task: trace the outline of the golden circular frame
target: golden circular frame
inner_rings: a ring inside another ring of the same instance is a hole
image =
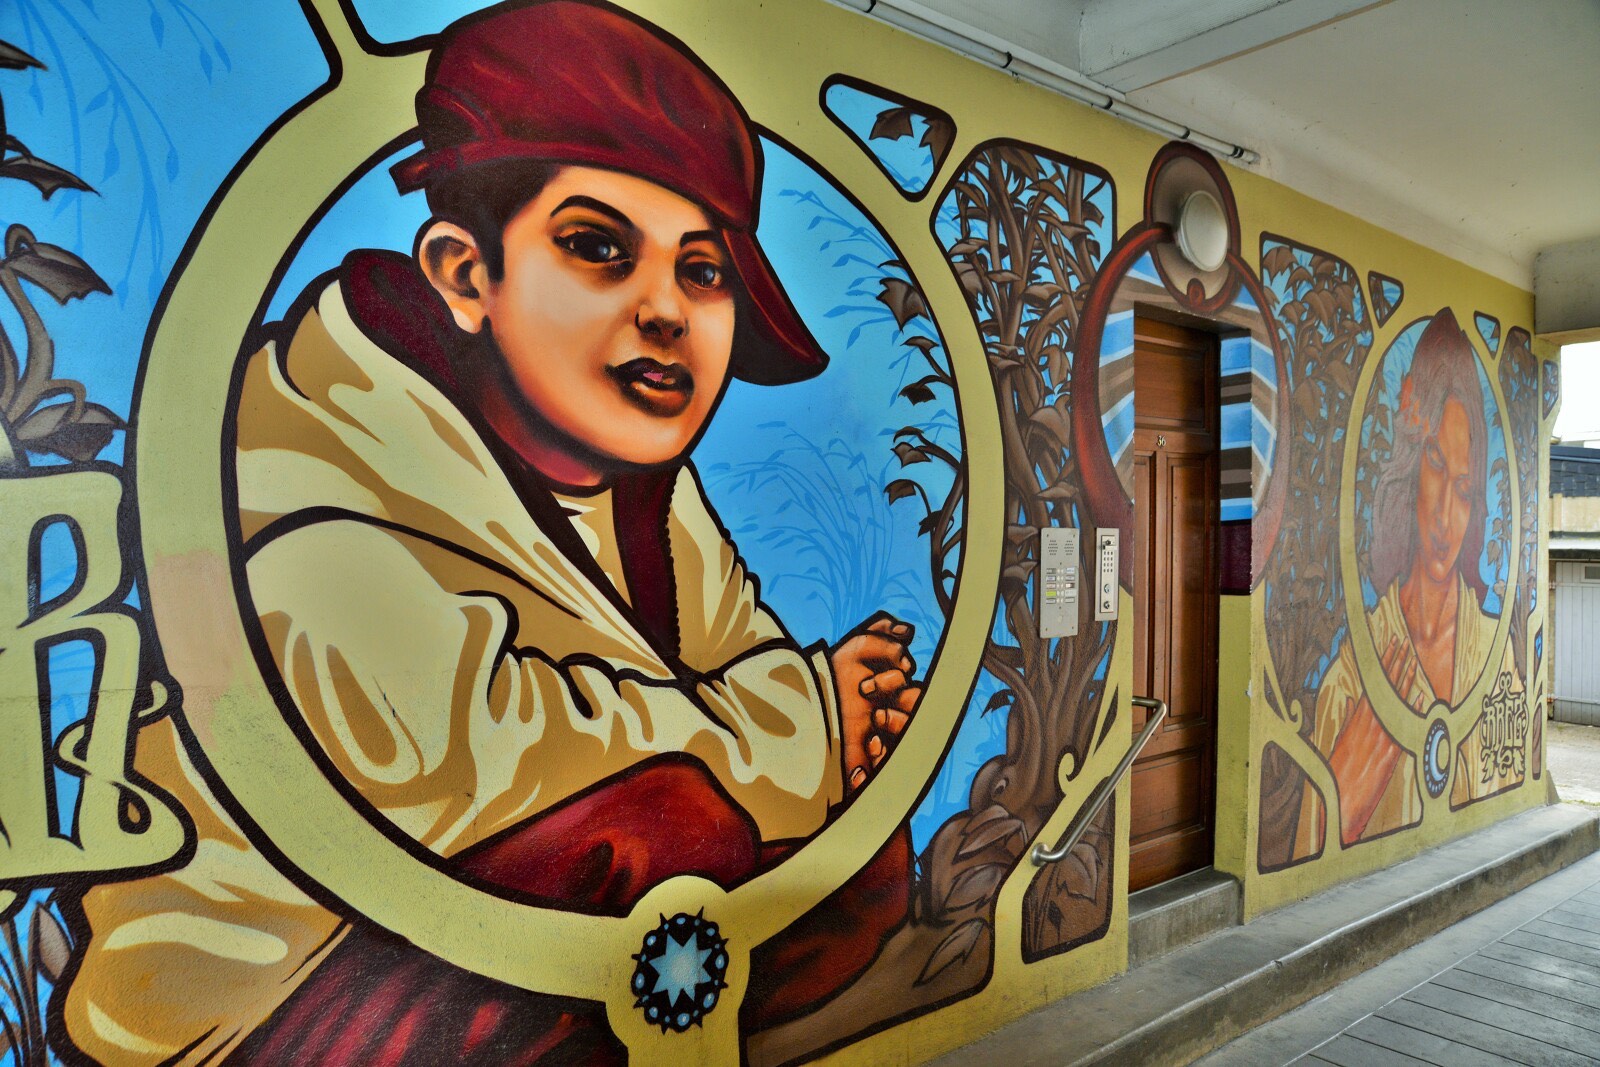
[[[728,892],[697,877],[673,878],[651,889],[624,918],[598,916],[518,903],[478,890],[406,851],[344,797],[282,715],[257,660],[235,590],[237,565],[229,536],[233,456],[223,450],[231,384],[244,344],[278,270],[309,223],[348,177],[408,131],[426,54],[377,55],[367,49],[337,0],[309,0],[306,8],[334,71],[329,83],[273,125],[225,182],[181,258],[150,334],[138,389],[134,465],[150,604],[169,668],[185,689],[183,715],[209,779],[253,838],[279,854],[323,898],[376,922],[451,964],[530,990],[604,1002],[613,1029],[636,1055],[738,1062],[737,1009],[748,980],[749,952],[821,902],[870,860],[905,819],[938,765],[965,705],[989,622],[993,589],[973,587],[1000,559],[1000,523],[969,522],[953,617],[913,725],[867,793],[781,864]],[[631,1005],[632,955],[663,915],[703,910],[720,924],[731,949],[722,1009],[707,1016],[702,1029],[662,1037]],[[924,295],[945,332],[963,403],[969,466],[980,471],[999,466],[987,369],[958,288],[952,283],[929,286]],[[972,478],[966,514],[999,516],[999,478]],[[940,262],[924,229],[902,236],[929,246],[906,253],[913,267]],[[833,130],[818,112],[818,130]]]

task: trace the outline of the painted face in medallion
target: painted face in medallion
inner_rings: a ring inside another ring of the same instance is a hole
[[[559,481],[583,485],[600,481],[608,469],[671,463],[691,446],[708,420],[728,378],[736,309],[729,257],[703,208],[647,179],[613,171],[575,166],[562,168],[506,225],[504,273],[481,287],[482,316],[504,363],[520,427],[505,426],[506,413],[490,418],[534,466]]]
[[[1468,416],[1460,401],[1452,396],[1445,403],[1437,425],[1423,443],[1416,500],[1417,537],[1417,562],[1430,582],[1439,583],[1448,581],[1457,564],[1472,513],[1474,487],[1472,483],[1473,444]]]

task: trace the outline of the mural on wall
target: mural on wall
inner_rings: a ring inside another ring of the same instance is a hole
[[[1335,649],[1347,631],[1338,541],[1337,511],[1343,455],[1342,444],[1357,376],[1373,340],[1355,270],[1335,256],[1270,235],[1262,238],[1262,271],[1286,365],[1281,387],[1287,400],[1286,422],[1278,431],[1288,440],[1283,521],[1274,542],[1259,544],[1267,552],[1257,573],[1278,687],[1268,693],[1273,716],[1303,739],[1312,729],[1318,688]],[[1318,853],[1306,834],[1322,823],[1310,798],[1311,780],[1288,754],[1289,745],[1271,746],[1263,755],[1258,861],[1263,871]]]
[[[1080,341],[1080,294],[1093,284],[1113,231],[1115,194],[1107,175],[1089,165],[1009,141],[977,147],[952,180],[933,220],[934,235],[944,249],[983,339],[1000,412],[1005,465],[1005,520],[1008,524],[993,631],[983,653],[984,672],[999,683],[985,706],[1006,708],[1007,752],[988,761],[972,781],[970,810],[935,835],[933,856],[973,883],[980,878],[994,887],[979,896],[976,912],[992,925],[994,892],[1062,799],[1057,770],[1069,756],[1073,775],[1081,771],[1117,709],[1105,681],[1117,625],[1094,621],[1090,597],[1081,597],[1078,638],[1042,639],[1038,621],[1038,527],[1088,525],[1086,475],[1078,460],[1071,413],[1074,352]],[[1036,958],[1101,934],[1109,921],[1113,822],[1109,808],[1072,854],[1031,884],[1023,909],[1023,958]],[[1097,425],[1100,452],[1107,445]]]
[[[1499,353],[1501,330],[1498,318],[1479,312],[1474,314],[1474,323],[1479,335],[1483,341],[1491,359]]]
[[[1221,328],[1223,590],[1249,596],[1261,647],[1261,872],[1309,861],[1407,824],[1375,791],[1460,806],[1515,786],[1526,775],[1529,695],[1543,692],[1536,561],[1539,423],[1558,387],[1519,326],[1442,407],[1433,402],[1427,330],[1461,362],[1449,308],[1385,337],[1381,364],[1354,267],[1286,237],[1263,237],[1258,275],[1222,167],[1191,146],[1156,151],[1136,221],[1118,230],[1114,182],[1087,147],[1006,140],[1003,115],[955,160],[954,98],[921,100],[823,67],[791,106],[729,88],[699,28],[673,38],[646,2],[275,0],[252,6],[21,0],[0,12],[0,292],[0,1029],[0,1067],[67,1062],[803,1062],[991,989],[999,969],[1058,974],[1112,953],[1128,831],[1108,807],[1065,861],[1036,869],[1024,857],[1114,766],[1128,729],[1126,634],[1083,599],[1076,638],[1039,638],[1039,526],[1131,527],[1134,307],[1201,316]],[[1407,564],[1455,542],[1422,529],[1420,499],[1436,500],[1438,452],[1448,501],[1477,493],[1433,615],[1407,615]],[[1216,190],[1233,227],[1225,266],[1199,272],[1176,254],[1169,228],[1185,181]],[[1373,273],[1371,307],[1380,328],[1402,299],[1400,283]],[[910,267],[935,254],[956,281],[924,289]],[[1371,515],[1409,489],[1410,526]]]
[[[897,252],[859,207],[788,146],[760,137],[726,89],[678,43],[609,4],[560,2],[498,9],[439,38],[419,105],[420,138],[347,185],[281,268],[264,323],[243,347],[227,428],[237,590],[282,715],[348,803],[415,856],[487,894],[618,916],[658,883],[686,873],[732,888],[777,865],[864,791],[914,714],[953,599],[961,555],[965,474],[953,382],[933,318]],[[490,1063],[519,1052],[625,1056],[598,1006],[525,994],[449,964],[318,893],[259,849],[261,832],[208,775],[149,647],[126,643],[143,598],[120,575],[118,468],[93,462],[125,419],[52,371],[53,344],[22,283],[63,302],[109,290],[84,260],[17,225],[8,236],[1,280],[22,328],[4,350],[5,455],[8,524],[24,521],[8,573],[27,575],[15,628],[44,658],[7,682],[40,693],[32,761],[5,792],[6,1055],[45,1063],[49,1044],[106,1059],[379,1055],[403,1062],[454,1051]],[[827,914],[763,945],[742,1010],[751,1029],[803,1015],[856,976],[906,914],[912,867],[903,830],[830,900]],[[734,976],[716,923],[678,917],[643,942],[628,995],[640,1018],[663,1033],[702,1027]],[[0,169],[47,194],[88,187],[12,138]],[[372,200],[373,173],[387,171],[427,209]],[[784,417],[764,395],[777,385],[796,392]],[[622,91],[643,81],[655,86],[659,107]],[[521,53],[484,50],[509,31]],[[227,54],[198,18],[189,32]],[[567,92],[577,77],[612,94]],[[7,45],[8,68],[34,63]],[[684,951],[700,978],[684,985]]]
[[[822,88],[822,107],[908,199],[918,200],[925,196],[946,159],[955,134],[955,123],[945,112],[870,83],[842,75],[829,79]]]
[[[1530,621],[1540,602],[1538,562],[1541,488],[1538,440],[1540,428],[1538,359],[1533,354],[1529,332],[1516,326],[1507,333],[1505,347],[1500,359],[1499,380],[1516,460],[1516,482],[1519,488],[1518,535],[1519,553],[1512,602],[1511,644],[1516,653],[1515,665],[1525,685],[1539,673],[1535,659],[1540,646],[1530,632]],[[1543,707],[1543,699],[1539,696],[1532,706]]]
[[[1404,288],[1402,283],[1396,279],[1372,270],[1367,274],[1373,312],[1379,327],[1385,326],[1399,307],[1404,297]]]
[[[1406,706],[1419,716],[1441,707],[1458,709],[1487,666],[1506,592],[1511,536],[1510,475],[1500,409],[1476,350],[1448,308],[1405,328],[1383,354],[1360,430],[1362,450],[1356,476],[1357,551],[1361,567],[1363,605],[1385,675]],[[1451,774],[1453,762],[1470,755],[1466,746],[1456,755],[1440,751],[1443,729],[1430,726],[1421,754],[1423,786],[1435,797],[1452,776],[1460,799],[1482,796],[1463,763]],[[1351,657],[1345,656],[1346,671],[1326,679],[1318,701],[1335,701],[1325,731],[1331,731]],[[1414,821],[1406,816],[1374,814],[1359,838]],[[1508,738],[1500,759],[1509,761],[1524,737]],[[1408,773],[1400,760],[1394,773],[1402,778]]]
[[[94,192],[80,176],[34,153],[23,139],[33,132],[5,124],[0,110],[0,180],[7,221],[0,281],[8,305],[0,316],[0,546],[4,546],[0,592],[0,691],[6,711],[0,718],[0,974],[0,1062],[21,1066],[49,1062],[46,1003],[73,966],[74,940],[63,917],[72,901],[52,885],[56,880],[125,877],[165,864],[187,847],[187,826],[170,796],[128,767],[127,749],[134,731],[170,712],[173,688],[158,664],[130,577],[120,563],[128,545],[120,525],[125,490],[115,465],[97,460],[127,423],[116,410],[89,398],[85,382],[60,373],[75,362],[58,350],[59,321],[39,297],[50,297],[61,309],[112,291],[82,256],[39,238],[27,222],[29,193],[62,207],[75,195]],[[28,52],[0,40],[0,73],[47,69]],[[17,99],[10,84],[0,99]]]
[[[821,1033],[834,1045],[965,997],[983,987],[993,971],[999,892],[1063,797],[1060,774],[1076,779],[1107,740],[1119,701],[1106,684],[1116,625],[1094,622],[1087,598],[1083,599],[1078,638],[1041,639],[1036,611],[1037,526],[1075,523],[1088,506],[1071,430],[1072,353],[1079,342],[1079,295],[1093,283],[1114,223],[1114,191],[1098,168],[1013,141],[982,144],[960,165],[937,202],[931,228],[964,292],[984,348],[1001,415],[1006,522],[999,593],[978,679],[950,748],[918,816],[932,831],[911,825],[919,857],[908,919],[858,981],[810,1018],[775,1029],[752,1043],[763,1061],[782,1062]],[[1034,960],[1104,936],[1110,923],[1115,825],[1108,814],[1097,820],[1071,855],[1030,882],[1020,916],[1023,959]],[[933,568],[938,569],[948,498],[920,494]],[[926,449],[924,431],[912,425],[895,433],[902,459]],[[907,389],[942,386],[941,368]]]
[[[1519,785],[1527,772],[1530,731],[1527,696],[1533,648],[1526,632],[1538,532],[1535,511],[1513,518],[1514,500],[1537,501],[1538,420],[1518,382],[1533,373],[1522,330],[1501,359],[1498,391],[1486,361],[1448,307],[1400,329],[1373,368],[1365,367],[1372,331],[1359,326],[1360,296],[1348,267],[1268,241],[1262,254],[1269,281],[1301,272],[1303,292],[1277,291],[1303,300],[1319,273],[1340,287],[1313,307],[1348,315],[1350,340],[1331,362],[1292,342],[1296,366],[1318,390],[1295,407],[1296,441],[1327,433],[1333,463],[1355,442],[1355,496],[1345,501],[1334,491],[1302,520],[1320,543],[1316,565],[1289,567],[1296,544],[1286,525],[1262,579],[1267,586],[1268,640],[1288,722],[1305,746],[1283,745],[1264,752],[1258,866],[1264,872],[1316,857],[1328,836],[1322,796],[1337,795],[1338,843],[1346,847],[1418,824],[1434,800],[1456,808]],[[1321,610],[1306,618],[1324,631],[1309,639],[1301,627],[1270,624],[1277,584],[1286,580],[1317,584],[1287,602],[1301,605],[1321,589]],[[1361,607],[1337,632],[1326,632],[1346,602]],[[1371,374],[1364,403],[1349,413],[1362,374]],[[1286,329],[1306,313],[1286,304],[1278,311]],[[1324,343],[1337,335],[1337,325],[1307,336]]]

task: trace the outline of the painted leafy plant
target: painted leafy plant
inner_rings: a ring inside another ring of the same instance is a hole
[[[1268,238],[1262,245],[1262,270],[1269,306],[1266,311],[1286,354],[1287,374],[1279,387],[1288,391],[1289,399],[1287,467],[1282,473],[1289,487],[1281,528],[1260,580],[1266,600],[1266,632],[1283,700],[1266,693],[1269,706],[1308,737],[1314,725],[1316,692],[1347,631],[1338,534],[1343,442],[1357,380],[1372,346],[1373,334],[1354,269],[1332,255]],[[1293,854],[1308,777],[1281,748],[1273,745],[1263,755],[1258,863],[1263,871],[1281,868],[1309,856]],[[1369,425],[1371,455],[1386,456],[1392,448],[1389,412],[1378,411]]]
[[[946,249],[982,337],[997,398],[1005,459],[1004,508],[1007,523],[999,583],[1000,624],[986,644],[981,664],[1001,685],[988,706],[1008,705],[1006,750],[981,767],[971,787],[969,808],[937,833],[925,856],[928,888],[924,916],[935,924],[963,920],[940,948],[947,950],[965,933],[976,941],[991,939],[997,889],[1063,797],[1057,774],[1067,753],[1080,768],[1097,742],[1093,732],[1116,626],[1081,619],[1082,635],[1072,640],[1040,637],[1037,601],[1038,529],[1051,526],[1076,527],[1087,522],[1088,490],[1072,441],[1072,358],[1085,296],[1096,276],[1103,251],[1095,234],[1105,221],[1100,205],[1107,181],[1076,165],[1063,164],[1025,146],[1001,142],[980,150],[951,184],[957,238]],[[1071,857],[1031,883],[1023,908],[1023,958],[1038,958],[1094,936],[1109,918],[1111,841],[1107,821],[1093,825]]]
[[[870,505],[870,497],[884,481],[883,470],[840,437],[833,436],[821,443],[791,428],[770,455],[735,464],[715,464],[705,472],[720,487],[763,502],[772,510],[762,523],[751,521],[732,531],[776,552],[788,553],[804,565],[773,580],[774,591],[791,583],[803,587],[802,599],[815,602],[831,625],[820,634],[806,634],[806,639],[839,634],[883,608],[926,629],[934,620],[925,618],[913,574],[894,554],[894,534],[887,511]]]
[[[1516,326],[1508,332],[1499,372],[1501,387],[1506,400],[1506,413],[1514,450],[1519,498],[1519,550],[1514,577],[1517,589],[1512,610],[1511,640],[1514,648],[1519,650],[1516,660],[1519,671],[1528,671],[1523,681],[1528,684],[1536,670],[1526,668],[1530,614],[1538,607],[1539,459],[1538,433],[1540,428],[1538,362],[1531,349],[1530,337],[1526,330]]]
[[[7,329],[0,327],[0,469],[29,465],[29,454],[49,454],[75,462],[94,458],[124,423],[107,407],[88,401],[82,383],[55,377],[55,344],[27,289],[36,288],[62,305],[93,293],[110,293],[110,288],[86,262],[64,248],[38,240],[29,228],[16,223],[7,228],[0,256],[0,288],[22,321],[21,347]],[[61,191],[93,191],[73,173],[35,156],[5,125],[3,107],[0,103],[0,177],[32,185],[46,200]],[[0,40],[0,71],[42,67],[32,56]]]
[[[874,139],[897,140],[914,136],[913,119],[922,118],[927,125],[920,139],[921,145],[930,151],[935,169],[944,158],[954,138],[955,130],[954,124],[946,117],[938,114],[926,114],[907,106],[897,105],[885,109],[879,113],[871,129],[869,136]]]
[[[862,417],[877,425],[882,445],[863,450],[852,434],[839,430],[849,419],[837,418],[826,433],[800,429],[817,421],[793,416],[755,423],[730,461],[702,463],[701,469],[713,493],[728,492],[740,502],[732,511],[758,506],[765,514],[730,529],[784,608],[785,624],[805,640],[832,640],[884,609],[916,625],[919,663],[934,653],[949,613],[961,536],[960,432],[954,413],[954,390],[939,330],[910,271],[876,225],[824,189],[797,185],[777,192],[782,209],[809,238],[803,248],[837,257],[815,265],[803,286],[827,295],[813,312],[839,365],[851,364]],[[935,542],[945,579],[930,583],[911,535],[929,536],[931,522],[917,524],[900,501],[913,498],[949,502]],[[918,461],[894,426],[912,420],[928,446],[914,483],[896,472]],[[877,390],[887,388],[878,409]]]
[[[924,510],[918,525],[919,535],[928,538],[929,567],[932,586],[941,614],[948,620],[952,611],[956,569],[964,531],[964,509],[967,469],[956,448],[940,441],[940,426],[928,419],[896,430],[892,450],[906,476],[891,481],[883,488],[889,502],[913,501]],[[912,332],[902,342],[908,367],[915,367],[916,379],[900,386],[899,395],[915,406],[933,402],[940,392],[954,394],[956,381],[938,338]],[[921,292],[908,282],[894,275],[884,276],[878,298],[890,311],[902,332],[920,321],[931,324],[931,317]],[[942,469],[942,478],[914,478],[918,464],[929,464]],[[893,261],[882,266],[903,269],[904,265]]]
[[[56,910],[53,895],[47,894],[41,899],[23,899],[15,914],[0,919],[0,1063],[41,1064],[52,1062],[46,1042],[46,1022],[43,1009],[48,989],[59,982],[67,967],[72,951],[71,939]]]
[[[1287,356],[1287,380],[1279,386],[1289,391],[1289,463],[1286,514],[1265,575],[1267,630],[1285,703],[1313,707],[1316,692],[1345,624],[1338,544],[1338,502],[1342,468],[1343,440],[1358,376],[1374,339],[1355,273],[1345,262],[1322,252],[1267,239],[1263,244],[1262,269],[1271,313]],[[1387,449],[1387,423],[1374,427],[1373,449]]]
[[[110,293],[109,287],[81,258],[55,245],[39,241],[28,227],[15,223],[6,230],[0,249],[0,287],[21,325],[21,345],[0,319],[0,474],[30,465],[30,456],[51,455],[75,462],[94,458],[124,423],[112,410],[88,401],[82,383],[55,377],[55,344],[28,291],[32,287],[62,304],[95,292]],[[44,1003],[68,966],[72,942],[57,912],[54,892],[13,900],[0,918],[0,1062],[24,1067],[53,1062],[47,1043]],[[8,127],[0,100],[0,178],[29,185],[47,200],[57,193],[91,191],[89,185],[69,171],[38,157]],[[43,67],[30,54],[0,40],[0,72]]]
[[[978,152],[954,179],[940,210],[951,217],[946,251],[982,337],[998,399],[1005,459],[1004,505],[1008,524],[995,626],[982,651],[982,667],[997,683],[983,713],[1005,715],[1005,750],[985,761],[969,784],[967,805],[944,822],[918,858],[910,921],[889,938],[878,957],[853,985],[818,1012],[791,1026],[807,1032],[764,1034],[777,1060],[828,1035],[829,1041],[969,995],[989,975],[999,889],[1062,797],[1057,775],[1065,753],[1087,754],[1115,627],[1094,623],[1076,640],[1041,640],[1032,598],[1039,525],[1075,525],[1085,489],[1070,444],[1070,359],[1084,292],[1092,281],[1102,252],[1093,232],[1104,222],[1091,176],[1017,145],[996,143]],[[1094,931],[1109,914],[1110,834],[1097,825],[1077,855],[1026,904],[1027,947],[1046,952]],[[949,580],[947,557],[966,480],[957,479],[946,492],[930,492],[928,471],[952,465],[927,425],[908,425],[895,434],[894,448],[906,474],[884,488],[892,502],[920,508],[936,590]],[[909,340],[919,370],[900,390],[914,404],[925,403],[953,385],[945,360]],[[886,285],[880,300],[904,323],[922,312],[920,295]]]

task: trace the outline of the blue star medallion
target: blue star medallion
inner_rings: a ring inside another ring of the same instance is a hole
[[[684,1032],[701,1021],[718,1003],[729,961],[726,940],[719,936],[717,925],[704,919],[703,912],[695,915],[680,913],[670,919],[663,915],[659,926],[646,936],[640,952],[631,957],[637,961],[630,985],[635,1001],[649,1023],[661,1026],[662,1031]]]

